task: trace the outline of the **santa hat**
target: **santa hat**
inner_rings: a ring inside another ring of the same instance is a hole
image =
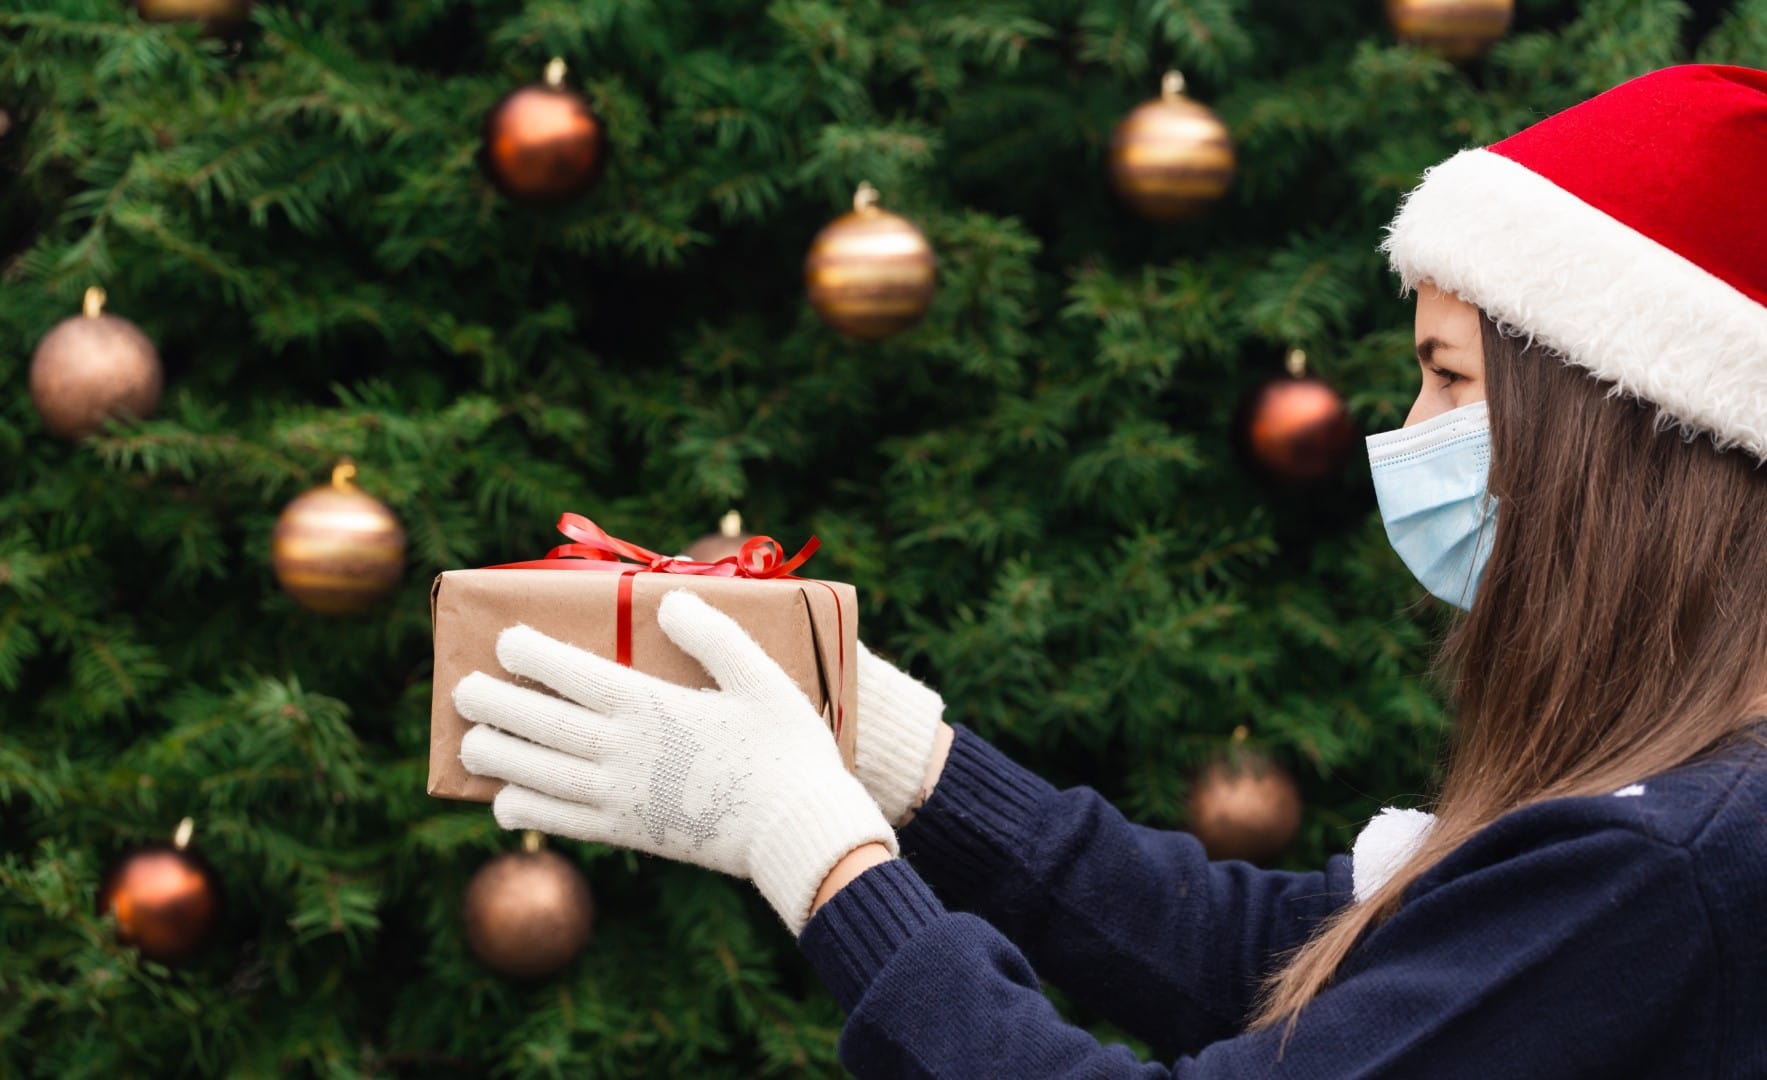
[[[1405,198],[1382,246],[1408,289],[1425,280],[1476,305],[1504,325],[1527,334],[1618,389],[1657,405],[1663,426],[1710,434],[1720,449],[1738,447],[1767,462],[1767,72],[1734,66],[1686,65],[1639,77],[1483,149],[1464,150],[1426,172],[1420,185]]]

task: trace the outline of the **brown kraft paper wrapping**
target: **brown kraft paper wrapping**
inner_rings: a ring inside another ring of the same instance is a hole
[[[599,655],[616,657],[616,596],[622,574],[603,570],[477,569],[445,572],[433,584],[434,672],[428,793],[433,796],[490,803],[503,781],[470,775],[459,761],[459,747],[469,724],[453,707],[452,693],[459,680],[475,670],[512,680],[496,660],[496,640],[502,629],[520,623]],[[632,574],[632,667],[667,681],[696,688],[715,685],[699,663],[675,646],[655,623],[662,596],[676,589],[688,589],[735,619],[793,677],[833,730],[840,705],[837,745],[849,770],[853,764],[857,709],[857,592],[846,583],[785,579],[755,579],[667,573]]]

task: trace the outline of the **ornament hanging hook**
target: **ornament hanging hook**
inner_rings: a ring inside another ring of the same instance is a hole
[[[176,850],[183,851],[187,848],[194,832],[194,817],[186,816],[181,820],[176,828],[173,839],[173,845]]]
[[[545,68],[543,78],[545,85],[554,89],[562,88],[568,68],[562,57],[555,56],[550,59]]]
[[[1168,102],[1173,101],[1182,96],[1186,88],[1186,80],[1182,73],[1176,70],[1168,70],[1163,75],[1161,85],[1161,97]]]
[[[853,204],[855,212],[864,213],[874,211],[880,199],[880,192],[867,180],[860,183],[855,193]]]
[[[334,466],[331,476],[331,484],[334,488],[347,489],[353,486],[352,482],[357,474],[357,468],[350,458],[342,458]]]
[[[1299,348],[1292,348],[1287,355],[1285,362],[1285,368],[1292,377],[1301,378],[1307,373],[1307,357],[1305,351]]]
[[[542,849],[544,841],[543,834],[537,830],[525,830],[522,835],[521,848],[524,853],[531,854],[537,853]]]
[[[82,308],[84,316],[88,318],[96,318],[101,315],[107,298],[106,292],[101,286],[94,285],[89,287],[84,294]]]
[[[742,517],[738,511],[731,509],[722,516],[719,523],[719,532],[722,537],[733,539],[739,536],[742,532]]]

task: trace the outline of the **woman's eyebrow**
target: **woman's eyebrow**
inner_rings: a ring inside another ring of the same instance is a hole
[[[1436,350],[1445,346],[1445,342],[1436,336],[1431,336],[1416,344],[1415,349],[1417,358],[1419,362],[1426,365],[1431,363]]]

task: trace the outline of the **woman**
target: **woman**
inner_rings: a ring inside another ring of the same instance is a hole
[[[685,592],[666,599],[658,622],[719,681],[717,693],[672,687],[517,626],[500,638],[499,661],[563,694],[556,698],[480,673],[460,682],[455,700],[475,726],[461,752],[470,770],[511,781],[495,801],[500,824],[629,846],[752,878],[850,1013],[842,1060],[860,1076],[1767,1076],[1767,484],[1767,72],[1685,66],[1651,74],[1431,171],[1401,209],[1385,247],[1417,301],[1416,343],[1423,384],[1404,429],[1368,440],[1381,509],[1396,549],[1430,592],[1470,610],[1446,643],[1458,730],[1434,817],[1383,815],[1346,857],[1306,875],[1208,861],[1192,837],[1132,826],[1090,790],[1057,791],[942,717],[939,696],[866,652],[860,660],[860,775],[845,774],[818,717],[787,678],[734,623]],[[1034,970],[1176,1062],[1152,1066],[1061,1021],[1038,989]]]

